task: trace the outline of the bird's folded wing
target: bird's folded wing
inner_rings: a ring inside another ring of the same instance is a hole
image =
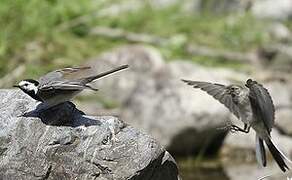
[[[52,82],[48,84],[40,86],[39,89],[41,91],[59,90],[82,90],[86,88],[86,87],[82,85],[78,82],[69,81],[65,82],[57,81],[53,81],[55,82]]]
[[[63,82],[66,81],[73,81],[81,78],[90,76],[90,67],[77,67],[73,68],[68,68],[60,69],[50,72],[43,76],[38,80],[40,84],[40,86],[46,86],[51,83],[57,83],[61,81]]]
[[[182,80],[182,81],[195,88],[199,88],[207,93],[216,99],[221,103],[225,105],[237,118],[240,118],[239,114],[239,110],[237,105],[233,102],[231,95],[228,90],[227,87],[221,84],[205,82],[198,81]]]
[[[274,125],[275,111],[275,110],[272,99],[267,89],[265,88],[260,84],[255,81],[247,81],[249,82],[245,85],[250,89],[249,97],[252,109],[254,114],[258,120],[262,120],[266,127],[269,133]]]

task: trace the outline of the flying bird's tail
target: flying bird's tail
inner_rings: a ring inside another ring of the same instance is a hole
[[[287,170],[289,170],[289,168],[285,162],[285,160],[289,162],[290,163],[292,163],[291,160],[288,159],[277,147],[270,137],[266,138],[265,139],[265,143],[267,144],[268,148],[270,151],[273,157],[282,171],[285,172]]]
[[[84,79],[83,82],[85,84],[89,83],[93,81],[101,78],[114,73],[125,69],[129,67],[129,65],[124,65],[120,66],[111,70],[101,73],[97,75],[91,76]]]
[[[262,165],[264,168],[266,165],[266,154],[264,145],[263,140],[264,139],[261,139],[258,135],[257,133],[256,138],[256,156],[257,160],[261,166]]]

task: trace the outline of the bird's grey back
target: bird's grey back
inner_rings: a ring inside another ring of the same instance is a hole
[[[48,86],[58,84],[62,82],[80,82],[83,77],[88,77],[90,72],[90,67],[79,67],[75,68],[66,68],[57,70],[50,72],[43,76],[39,78],[39,88],[46,86]]]
[[[39,78],[39,86],[41,87],[45,85],[49,85],[50,83],[58,81],[62,81],[62,74],[60,72],[54,71],[52,72],[50,72],[43,76]]]
[[[251,105],[253,112],[253,113],[258,119],[263,121],[269,133],[274,125],[275,114],[275,110],[273,102],[271,97],[267,89],[263,87],[263,85],[249,79],[246,83],[246,85],[250,90],[250,94],[249,96]]]

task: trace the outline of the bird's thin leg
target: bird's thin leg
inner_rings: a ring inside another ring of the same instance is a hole
[[[242,128],[235,125],[231,125],[231,130],[236,131],[244,132],[245,133],[249,133],[250,129],[250,125],[246,124],[244,124],[244,128],[242,130]]]
[[[232,123],[231,122],[227,122],[226,125],[225,125],[221,127],[216,128],[219,130],[231,130]]]

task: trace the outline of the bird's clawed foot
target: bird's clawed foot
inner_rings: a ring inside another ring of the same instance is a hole
[[[218,129],[221,129],[226,130],[231,132],[232,133],[240,132],[249,133],[250,128],[251,127],[246,124],[244,124],[244,128],[241,128],[231,123],[229,123],[225,126]]]
[[[241,128],[235,125],[231,125],[229,128],[229,130],[231,133],[235,133],[242,130]]]
[[[249,133],[250,128],[251,127],[246,124],[244,124],[244,128],[242,128],[232,124],[230,127],[230,132],[234,133],[237,132]]]
[[[16,116],[17,118],[26,117],[36,117],[37,116],[37,112],[33,111],[27,111],[29,112],[25,112],[21,114]]]
[[[27,112],[23,113],[19,115],[15,116],[18,118],[25,117],[27,117]]]
[[[235,133],[239,131],[238,130],[237,126],[233,125],[226,125],[228,126],[220,127],[218,129],[231,132],[231,133]]]

